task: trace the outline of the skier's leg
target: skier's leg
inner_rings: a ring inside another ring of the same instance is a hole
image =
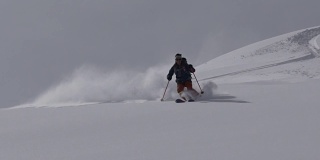
[[[185,85],[182,83],[177,83],[177,91],[180,96],[183,100],[187,100],[185,96],[184,91]]]
[[[196,99],[199,95],[199,94],[194,88],[193,90],[192,83],[191,81],[187,81],[185,84],[186,87],[191,97],[193,97],[193,99]]]

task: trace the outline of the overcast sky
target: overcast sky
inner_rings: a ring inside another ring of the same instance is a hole
[[[0,107],[6,107],[19,104],[36,96],[83,64],[89,64],[112,70],[120,67],[140,70],[170,61],[177,52],[182,53],[192,63],[196,65],[233,50],[258,41],[296,30],[320,25],[320,0],[314,0],[183,0],[26,0],[0,0],[0,84],[1,88],[0,95]]]

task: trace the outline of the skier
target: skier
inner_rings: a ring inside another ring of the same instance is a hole
[[[171,80],[174,73],[176,75],[177,91],[181,98],[185,101],[194,101],[194,98],[200,94],[192,87],[191,74],[195,72],[195,70],[191,64],[188,64],[186,58],[181,57],[183,56],[179,53],[178,52],[175,56],[175,63],[171,68],[167,76],[168,81],[172,81]],[[184,89],[185,88],[187,88],[188,93],[192,94],[191,95],[185,94]]]

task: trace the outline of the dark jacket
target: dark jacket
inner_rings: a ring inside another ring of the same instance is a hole
[[[191,81],[192,77],[191,79],[191,73],[194,73],[195,71],[195,70],[192,65],[185,63],[181,63],[183,64],[179,65],[175,63],[171,68],[169,71],[168,76],[167,74],[167,78],[169,81],[173,78],[172,77],[174,73],[176,76],[176,82],[179,83],[183,83],[187,81]]]

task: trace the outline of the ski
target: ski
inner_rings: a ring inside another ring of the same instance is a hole
[[[191,100],[185,101],[181,99],[176,99],[175,102],[178,103],[192,102],[195,102],[195,100],[189,99]]]
[[[178,103],[184,103],[185,101],[181,99],[176,99],[175,102]]]

